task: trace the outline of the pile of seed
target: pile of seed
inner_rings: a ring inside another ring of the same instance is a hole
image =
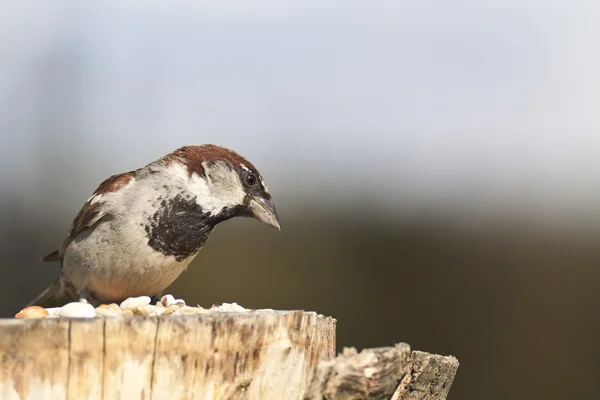
[[[198,314],[212,312],[242,312],[247,310],[236,303],[224,303],[218,306],[214,306],[209,309],[205,309],[199,306],[194,307],[186,305],[185,301],[181,299],[176,299],[171,295],[165,295],[152,306],[150,297],[146,296],[134,297],[124,300],[120,305],[115,303],[107,304],[102,304],[95,308],[85,300],[69,303],[61,307],[53,308],[45,308],[37,306],[31,306],[24,309],[14,316],[16,318],[84,318],[109,317],[149,316]]]

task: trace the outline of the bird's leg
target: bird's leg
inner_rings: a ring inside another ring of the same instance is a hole
[[[83,291],[79,293],[79,301],[83,300],[87,301],[90,304],[95,307],[98,307],[102,302],[95,298],[93,294],[87,291]]]
[[[155,304],[159,302],[161,302],[160,301],[162,297],[162,292],[150,297],[151,301],[151,304]]]

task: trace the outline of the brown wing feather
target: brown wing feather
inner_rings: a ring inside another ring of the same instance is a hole
[[[100,184],[93,194],[97,195],[116,191],[122,187],[128,184],[131,180],[135,178],[136,171],[131,171],[128,172],[112,175]]]
[[[114,192],[129,183],[135,176],[135,171],[113,175],[101,183],[92,196],[84,205],[74,219],[70,228],[66,236],[62,242],[60,249],[49,254],[42,259],[45,261],[55,261],[62,260],[66,248],[74,238],[87,229],[92,229],[100,223],[103,219],[109,215],[103,208],[101,200],[97,198],[106,193]]]
[[[72,225],[62,243],[58,255],[57,254],[58,259],[62,260],[66,248],[74,238],[87,229],[92,229],[106,217],[107,213],[103,212],[101,208],[101,203],[98,202],[94,203],[90,203],[93,198],[86,202],[73,221]]]

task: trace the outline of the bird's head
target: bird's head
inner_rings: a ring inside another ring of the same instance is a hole
[[[262,177],[255,166],[246,159],[232,150],[219,146],[209,144],[198,146],[185,146],[172,153],[165,159],[169,162],[174,161],[183,165],[187,170],[190,180],[189,190],[196,196],[196,201],[203,211],[208,213],[217,220],[221,221],[234,217],[252,217],[276,229],[280,229],[279,218],[267,187]]]

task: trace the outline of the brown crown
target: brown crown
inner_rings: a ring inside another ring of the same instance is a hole
[[[196,146],[185,146],[178,149],[163,158],[167,163],[171,161],[178,161],[186,166],[190,175],[194,172],[200,175],[204,175],[204,169],[202,164],[205,162],[228,161],[232,166],[236,167],[243,164],[250,169],[256,171],[256,169],[252,163],[234,151],[223,147],[211,144]]]

